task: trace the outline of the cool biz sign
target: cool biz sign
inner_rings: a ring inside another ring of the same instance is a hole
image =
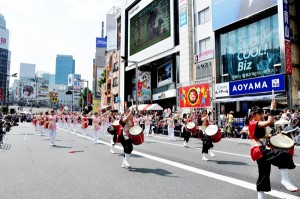
[[[284,75],[280,74],[280,75],[267,76],[259,78],[256,78],[244,80],[229,82],[230,94],[230,96],[239,95],[262,93],[271,92],[272,90],[277,91],[285,91],[285,86]]]

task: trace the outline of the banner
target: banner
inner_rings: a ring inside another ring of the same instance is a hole
[[[206,83],[202,84],[196,84],[191,86],[181,87],[179,88],[180,104],[180,108],[205,108],[210,106],[210,98],[209,87],[209,83]]]
[[[229,82],[229,86],[230,90],[229,92],[230,96],[239,95],[251,94],[262,93],[272,92],[272,90],[277,91],[285,91],[285,85],[284,76],[285,75],[281,74],[280,75],[276,75],[263,77],[250,79],[237,81],[231,82]]]
[[[91,105],[92,104],[93,96],[92,98],[92,93],[88,93],[88,105]]]

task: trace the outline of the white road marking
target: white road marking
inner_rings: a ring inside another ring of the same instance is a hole
[[[251,190],[256,191],[256,184],[251,183],[241,180],[211,172],[200,169],[186,165],[180,163],[165,159],[140,152],[134,150],[132,153],[143,157],[172,166],[188,171],[192,172],[211,178],[225,182],[241,187]],[[273,190],[269,192],[266,192],[266,194],[279,198],[300,199],[300,197],[295,196],[290,194],[275,190]],[[105,144],[103,145],[111,146],[111,144],[107,142],[101,141],[103,140],[98,140],[98,143]],[[120,146],[117,145],[114,147],[120,150],[124,149]],[[93,138],[89,137],[85,138],[93,141]],[[80,134],[75,134],[78,135]]]

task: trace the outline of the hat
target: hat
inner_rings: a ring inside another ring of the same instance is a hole
[[[298,128],[298,126],[290,125],[286,127],[280,132],[286,134],[288,133],[291,133],[297,130]]]

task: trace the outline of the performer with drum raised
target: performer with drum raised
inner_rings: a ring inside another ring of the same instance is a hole
[[[263,121],[263,111],[260,107],[256,106],[251,108],[251,113],[252,119],[249,125],[249,132],[252,146],[251,151],[251,156],[253,160],[257,162],[259,176],[256,185],[257,185],[258,197],[260,199],[264,199],[264,192],[271,191],[270,179],[271,165],[277,166],[280,170],[281,176],[282,177],[281,182],[285,187],[287,189],[292,192],[298,191],[298,188],[293,185],[290,181],[288,175],[288,169],[293,169],[296,167],[294,163],[291,155],[285,150],[280,149],[270,148],[266,145],[266,139],[267,137],[265,128],[273,124],[274,122],[275,110],[276,106],[276,102],[273,98],[270,107],[270,113],[267,121]]]
[[[122,117],[120,121],[120,125],[123,127],[123,131],[119,136],[119,140],[122,145],[124,150],[124,154],[122,163],[121,167],[124,168],[131,168],[129,161],[130,156],[133,149],[133,145],[132,141],[129,136],[129,131],[134,125],[133,117],[132,116],[134,108],[135,107],[131,107],[126,110],[123,117]]]
[[[203,143],[202,152],[202,160],[207,161],[208,161],[208,159],[205,154],[207,154],[209,153],[212,158],[216,157],[216,155],[212,152],[211,148],[212,149],[214,145],[213,144],[210,136],[205,133],[206,128],[210,125],[209,120],[209,115],[207,114],[207,110],[202,110],[201,117],[201,119],[200,123],[201,123],[200,127],[203,133],[202,134],[202,139],[201,139]]]

